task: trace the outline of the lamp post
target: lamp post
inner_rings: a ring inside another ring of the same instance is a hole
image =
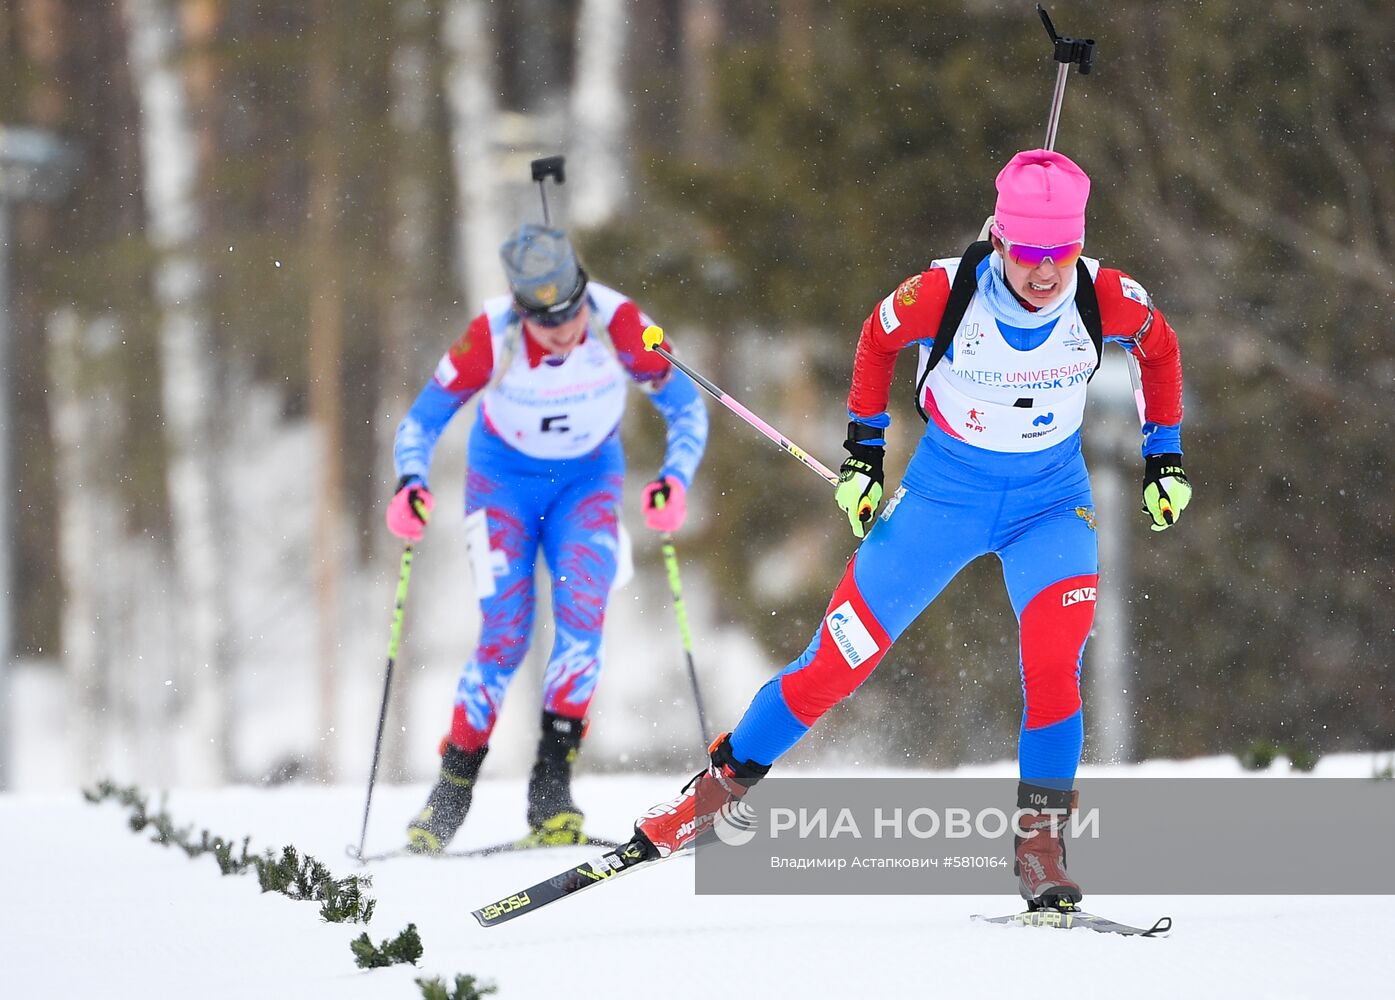
[[[42,130],[0,125],[0,791],[10,784],[9,766],[10,740],[9,671],[12,657],[14,628],[13,602],[12,489],[11,476],[11,310],[9,282],[12,204],[24,201],[50,200],[60,195],[67,185],[68,154],[56,137]]]
[[[1130,604],[1132,570],[1129,536],[1138,526],[1131,515],[1137,504],[1129,469],[1139,467],[1138,411],[1128,361],[1119,351],[1108,351],[1090,387],[1090,401],[1103,409],[1103,419],[1088,423],[1087,439],[1097,460],[1092,463],[1092,485],[1096,506],[1100,555],[1100,582],[1096,612],[1096,632],[1088,648],[1086,675],[1091,700],[1090,717],[1097,727],[1093,740],[1096,755],[1102,763],[1123,763],[1134,758],[1134,722],[1130,688],[1133,677],[1133,625]]]

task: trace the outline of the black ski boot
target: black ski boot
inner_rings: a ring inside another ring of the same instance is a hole
[[[461,826],[471,803],[473,788],[488,747],[482,747],[474,751],[466,751],[447,743],[443,752],[439,778],[423,809],[407,828],[409,850],[423,854],[441,854]]]
[[[582,831],[584,816],[572,799],[570,786],[572,766],[577,757],[585,722],[544,711],[542,718],[542,731],[535,763],[529,780],[527,820],[531,831],[518,844],[525,847],[556,846],[588,843],[588,839]]]

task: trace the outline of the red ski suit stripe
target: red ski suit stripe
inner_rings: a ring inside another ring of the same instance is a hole
[[[1069,717],[1082,708],[1079,680],[1083,650],[1093,623],[1098,585],[1098,574],[1072,577],[1048,586],[1027,604],[1020,617],[1020,650],[1026,715],[1025,726],[1029,730],[1051,725]]]
[[[785,673],[780,677],[781,693],[790,710],[804,725],[811,725],[831,707],[849,695],[870,675],[892,644],[890,637],[867,605],[854,580],[853,560],[850,562],[830,601],[814,645],[812,658],[803,666]],[[846,602],[850,604],[857,619],[875,641],[875,650],[853,665],[830,631],[829,615]]]

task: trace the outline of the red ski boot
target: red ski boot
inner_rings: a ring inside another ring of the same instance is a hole
[[[727,814],[755,783],[766,775],[770,766],[736,761],[732,753],[729,734],[723,734],[709,747],[710,763],[707,769],[697,774],[674,799],[651,808],[635,823],[636,836],[648,842],[656,856],[664,857],[692,846],[699,836],[711,829],[718,816]]]
[[[1083,897],[1082,888],[1067,875],[1063,831],[1078,802],[1078,792],[1046,788],[1020,782],[1018,797],[1019,820],[1018,827],[1024,835],[1015,836],[1015,872],[1019,877],[1019,892],[1033,910],[1047,908],[1066,908],[1080,902]]]

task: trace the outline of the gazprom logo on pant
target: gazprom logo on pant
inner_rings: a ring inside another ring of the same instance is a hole
[[[1062,607],[1087,602],[1093,602],[1097,600],[1097,587],[1083,587],[1063,592]]]
[[[850,668],[855,669],[877,651],[877,644],[866,627],[861,621],[850,602],[845,601],[826,616],[825,623],[832,637]]]

